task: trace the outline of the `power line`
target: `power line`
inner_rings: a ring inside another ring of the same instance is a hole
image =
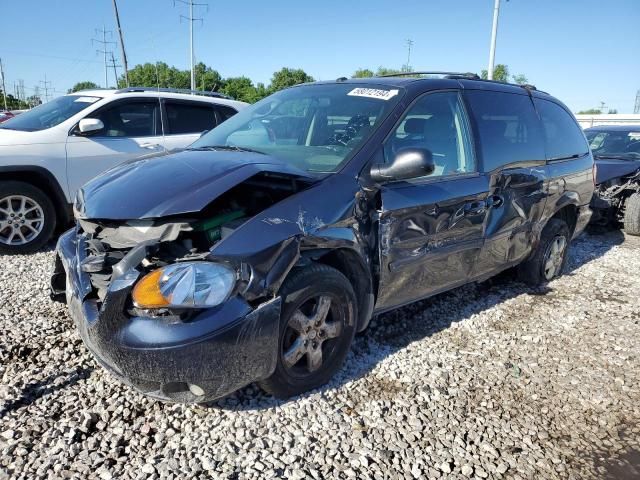
[[[119,33],[121,53],[122,59],[124,66],[124,75],[126,86],[129,87],[128,66],[126,53],[124,43],[123,34],[121,26],[120,21],[116,0],[113,0],[113,4],[118,32]],[[117,86],[117,77],[116,80],[116,88]]]
[[[115,45],[117,43],[113,41],[107,41],[107,35],[108,33],[111,39],[112,35],[112,31],[107,31],[105,25],[101,30],[96,29],[96,35],[101,32],[102,34],[102,40],[98,39],[92,38],[92,43],[95,42],[101,44],[103,49],[101,50],[99,49],[95,51],[98,53],[102,53],[104,56],[104,64],[105,88],[108,88],[108,54],[112,53],[112,51],[106,49],[109,44]]]
[[[196,90],[195,79],[194,56],[193,24],[195,21],[199,21],[203,23],[203,18],[193,18],[193,12],[194,6],[199,7],[205,6],[208,12],[208,4],[204,3],[194,3],[193,0],[174,0],[174,7],[177,1],[181,3],[189,6],[189,17],[183,16],[185,15],[180,15],[181,21],[183,18],[189,21],[190,31],[190,54],[191,76],[191,90]]]

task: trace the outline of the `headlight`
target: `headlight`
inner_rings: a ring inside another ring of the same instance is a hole
[[[208,262],[186,262],[173,264],[150,273],[145,276],[135,285],[132,295],[134,303],[138,308],[155,308],[170,307],[189,308],[212,307],[224,302],[233,289],[235,282],[235,273],[224,265]]]

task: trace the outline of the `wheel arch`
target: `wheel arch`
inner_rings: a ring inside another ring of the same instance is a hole
[[[59,225],[64,226],[70,222],[72,218],[71,208],[68,202],[61,186],[51,172],[42,167],[25,165],[26,166],[0,166],[0,181],[19,181],[28,183],[38,188],[51,198],[59,220]]]
[[[373,314],[373,310],[375,301],[371,271],[362,256],[351,248],[343,248],[333,249],[316,249],[303,251],[297,266],[303,266],[311,262],[320,263],[334,268],[341,272],[351,283],[358,299],[358,322],[356,330],[360,332],[366,329]]]

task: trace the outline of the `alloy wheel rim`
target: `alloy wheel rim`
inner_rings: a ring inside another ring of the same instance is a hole
[[[567,242],[566,238],[564,236],[558,235],[553,240],[548,247],[545,257],[544,268],[544,274],[546,279],[549,280],[553,279],[562,269]]]
[[[36,238],[42,231],[44,227],[44,213],[42,207],[32,198],[22,195],[10,195],[0,199],[0,243],[12,246],[18,246],[27,244]]]
[[[283,363],[286,369],[298,376],[304,376],[312,374],[320,370],[327,358],[331,356],[332,344],[341,334],[343,329],[343,323],[334,316],[334,303],[331,297],[327,295],[319,295],[304,302],[291,316],[287,324],[283,340],[281,353]]]

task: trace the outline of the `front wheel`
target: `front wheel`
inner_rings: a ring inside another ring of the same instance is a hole
[[[42,247],[51,237],[54,231],[56,223],[56,215],[52,202],[46,194],[36,187],[28,183],[16,181],[0,182],[0,254],[25,254],[32,253]]]
[[[570,241],[570,232],[567,223],[562,220],[552,217],[542,231],[540,241],[536,249],[531,253],[530,257],[518,266],[518,275],[520,280],[530,285],[536,286],[548,282],[561,275],[566,263],[568,256],[568,249]]]
[[[325,384],[340,369],[348,352],[355,333],[355,324],[357,316],[356,296],[348,279],[339,271],[326,265],[319,264],[294,271],[287,279],[281,288],[280,293],[284,303],[281,315],[277,365],[273,375],[259,383],[262,389],[278,398],[285,398],[299,394]]]
[[[624,224],[624,231],[629,235],[640,236],[640,193],[634,193],[626,199],[625,203]]]

